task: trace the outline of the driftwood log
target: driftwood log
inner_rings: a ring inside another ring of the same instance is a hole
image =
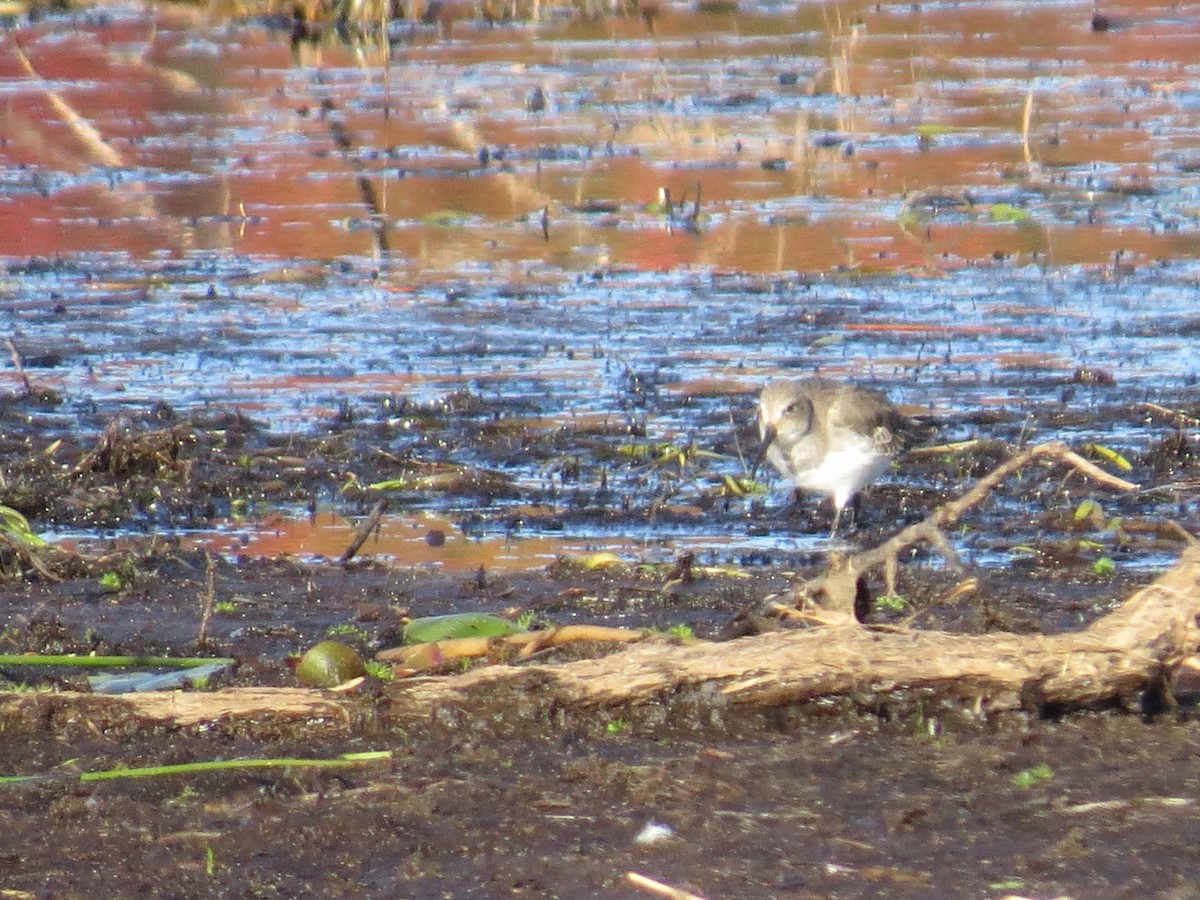
[[[677,645],[658,640],[633,645],[605,657],[556,665],[542,664],[482,666],[463,674],[398,681],[387,687],[368,712],[359,698],[306,689],[231,688],[210,693],[141,694],[105,698],[86,694],[20,694],[0,699],[0,725],[44,727],[47,721],[131,716],[143,722],[182,727],[222,723],[229,728],[254,730],[299,718],[337,731],[364,725],[364,715],[389,726],[484,719],[499,727],[552,719],[559,712],[661,719],[679,705],[698,714],[788,706],[823,697],[920,691],[963,699],[981,711],[1069,709],[1136,699],[1148,693],[1169,698],[1175,675],[1200,642],[1200,547],[1192,545],[1173,568],[1083,631],[1051,636],[984,635],[973,636],[849,624],[759,635],[726,642]]]
[[[398,699],[408,710],[423,714],[453,706],[467,712],[481,702],[492,709],[488,696],[496,691],[528,691],[542,697],[540,707],[586,711],[631,710],[684,696],[715,708],[787,706],[823,697],[869,692],[877,695],[917,689],[972,699],[981,710],[1072,708],[1132,698],[1147,692],[1167,695],[1180,665],[1193,653],[1200,635],[1195,621],[1200,612],[1200,548],[1191,547],[1172,570],[1130,597],[1122,606],[1081,632],[1050,636],[987,635],[965,636],[934,632],[846,625],[755,636],[719,644],[701,643],[677,647],[651,641],[609,656],[557,666],[490,667],[449,678],[423,679],[398,687]]]

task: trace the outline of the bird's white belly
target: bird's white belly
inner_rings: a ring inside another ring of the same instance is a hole
[[[815,467],[794,471],[793,480],[797,486],[831,496],[837,508],[844,507],[854,495],[885,472],[890,466],[890,457],[879,452],[871,441],[863,440],[844,447],[826,452]]]

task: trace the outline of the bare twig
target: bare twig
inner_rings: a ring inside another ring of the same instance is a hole
[[[415,671],[438,667],[457,660],[482,657],[494,651],[515,650],[519,658],[526,658],[543,649],[579,641],[615,643],[631,643],[643,640],[647,636],[643,631],[590,625],[566,625],[558,627],[497,637],[468,637],[395,647],[380,651],[376,656],[377,660]]]
[[[943,532],[944,528],[957,522],[964,514],[983,501],[998,485],[1015,472],[1038,459],[1049,459],[1064,462],[1101,484],[1122,491],[1135,491],[1140,486],[1106,472],[1072,451],[1063,442],[1048,442],[1022,450],[980,479],[962,496],[940,506],[924,520],[907,527],[876,548],[851,555],[849,563],[857,573],[864,573],[882,564],[893,566],[901,551],[923,542],[933,545],[954,567],[960,564]],[[798,600],[814,597],[824,586],[828,575],[823,574],[800,585],[790,593]],[[894,585],[888,584],[889,593],[894,590]]]
[[[1140,405],[1148,410],[1170,418],[1178,426],[1189,426],[1194,427],[1200,424],[1200,419],[1190,416],[1178,411],[1167,408],[1151,402],[1144,402]]]
[[[33,549],[17,538],[0,532],[0,546],[7,547],[13,551],[18,557],[34,569],[47,581],[56,583],[63,580],[51,570]]]
[[[379,500],[365,520],[360,525],[356,532],[355,536],[338,561],[345,566],[356,554],[378,524],[388,505],[387,498]]]

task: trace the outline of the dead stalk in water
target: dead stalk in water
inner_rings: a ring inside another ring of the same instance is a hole
[[[201,618],[197,641],[199,647],[205,646],[208,626],[215,607],[215,558],[211,552],[206,552],[205,593],[203,597]]]
[[[1030,131],[1034,92],[1034,87],[1032,82],[1025,97],[1022,118],[1022,143],[1024,159],[1027,170],[1032,170],[1032,159],[1030,147]]]
[[[6,342],[12,361],[17,372],[23,383],[26,395],[30,395],[34,393],[33,386],[24,366],[23,358],[12,339],[7,337]]]
[[[386,498],[380,500],[357,530],[354,538],[338,561],[343,565],[347,564],[356,554],[378,524],[388,505]]]

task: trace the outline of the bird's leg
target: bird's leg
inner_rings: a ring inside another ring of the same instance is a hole
[[[861,499],[862,494],[855,494],[851,499],[849,504],[850,508],[850,523],[853,528],[857,529],[860,515]]]
[[[834,504],[834,511],[833,522],[830,534],[831,538],[836,536],[838,529],[843,509],[843,507],[835,503]]]
[[[830,535],[832,537],[836,536],[843,513],[846,508],[849,507],[848,524],[848,528],[852,530],[857,528],[859,512],[860,495],[855,494],[846,505],[838,505],[835,499],[833,503],[835,509],[833,523]]]

